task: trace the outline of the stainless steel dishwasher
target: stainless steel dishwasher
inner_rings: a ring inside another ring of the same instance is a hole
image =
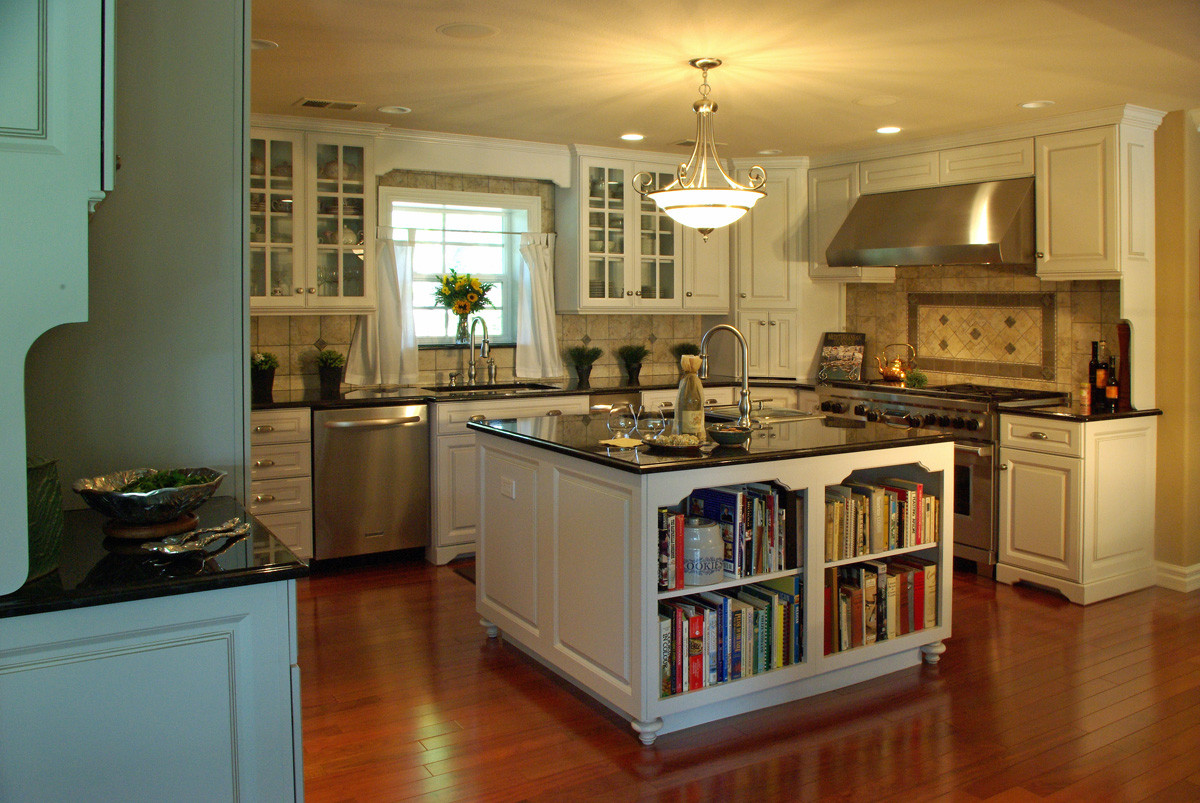
[[[314,558],[318,560],[430,545],[429,429],[426,404],[405,405],[316,410],[313,417]]]

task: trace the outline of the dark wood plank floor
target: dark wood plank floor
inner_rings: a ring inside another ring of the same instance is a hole
[[[1200,595],[1152,589],[1082,608],[1041,590],[1002,586],[970,574],[956,573],[952,638],[939,666],[901,671],[854,687],[659,738],[654,748],[643,748],[625,723],[503,642],[486,639],[474,613],[474,586],[450,568],[407,562],[315,575],[298,585],[306,793],[309,801],[725,800],[1200,801]]]

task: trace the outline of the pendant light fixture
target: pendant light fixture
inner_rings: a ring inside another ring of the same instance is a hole
[[[712,119],[718,105],[707,97],[711,88],[706,80],[708,71],[723,64],[718,58],[697,58],[689,61],[690,65],[702,71],[701,97],[692,105],[697,117],[697,130],[693,152],[688,162],[680,165],[675,180],[663,188],[653,191],[654,175],[648,172],[641,172],[634,176],[633,187],[641,196],[651,198],[661,210],[682,225],[697,229],[706,240],[714,229],[728,225],[739,219],[766,193],[759,189],[767,179],[763,167],[756,165],[749,170],[747,185],[741,185],[727,174],[717,156]]]

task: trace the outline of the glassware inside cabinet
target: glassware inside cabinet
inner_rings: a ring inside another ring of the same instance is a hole
[[[317,295],[324,297],[338,296],[340,283],[338,266],[339,250],[335,248],[320,248],[317,254]]]
[[[620,298],[624,296],[624,263],[623,259],[608,259],[608,298]]]
[[[271,285],[270,294],[274,297],[285,297],[291,295],[294,284],[293,254],[290,249],[269,251]]]
[[[266,253],[264,249],[258,248],[252,248],[250,254],[250,269],[249,273],[250,293],[251,297],[265,297],[267,293],[267,282]]]
[[[344,297],[361,297],[365,296],[364,264],[361,250],[342,253],[342,262],[343,292]]]

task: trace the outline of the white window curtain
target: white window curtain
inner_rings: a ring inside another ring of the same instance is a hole
[[[526,233],[521,235],[519,250],[523,258],[523,268],[520,272],[517,314],[517,336],[515,354],[515,375],[524,378],[548,378],[566,376],[566,370],[559,354],[553,296],[553,256],[555,233]]]
[[[418,383],[418,354],[413,314],[413,249],[407,229],[398,230],[379,226],[376,235],[377,314],[359,316],[352,336],[344,381],[356,385],[409,385]]]

